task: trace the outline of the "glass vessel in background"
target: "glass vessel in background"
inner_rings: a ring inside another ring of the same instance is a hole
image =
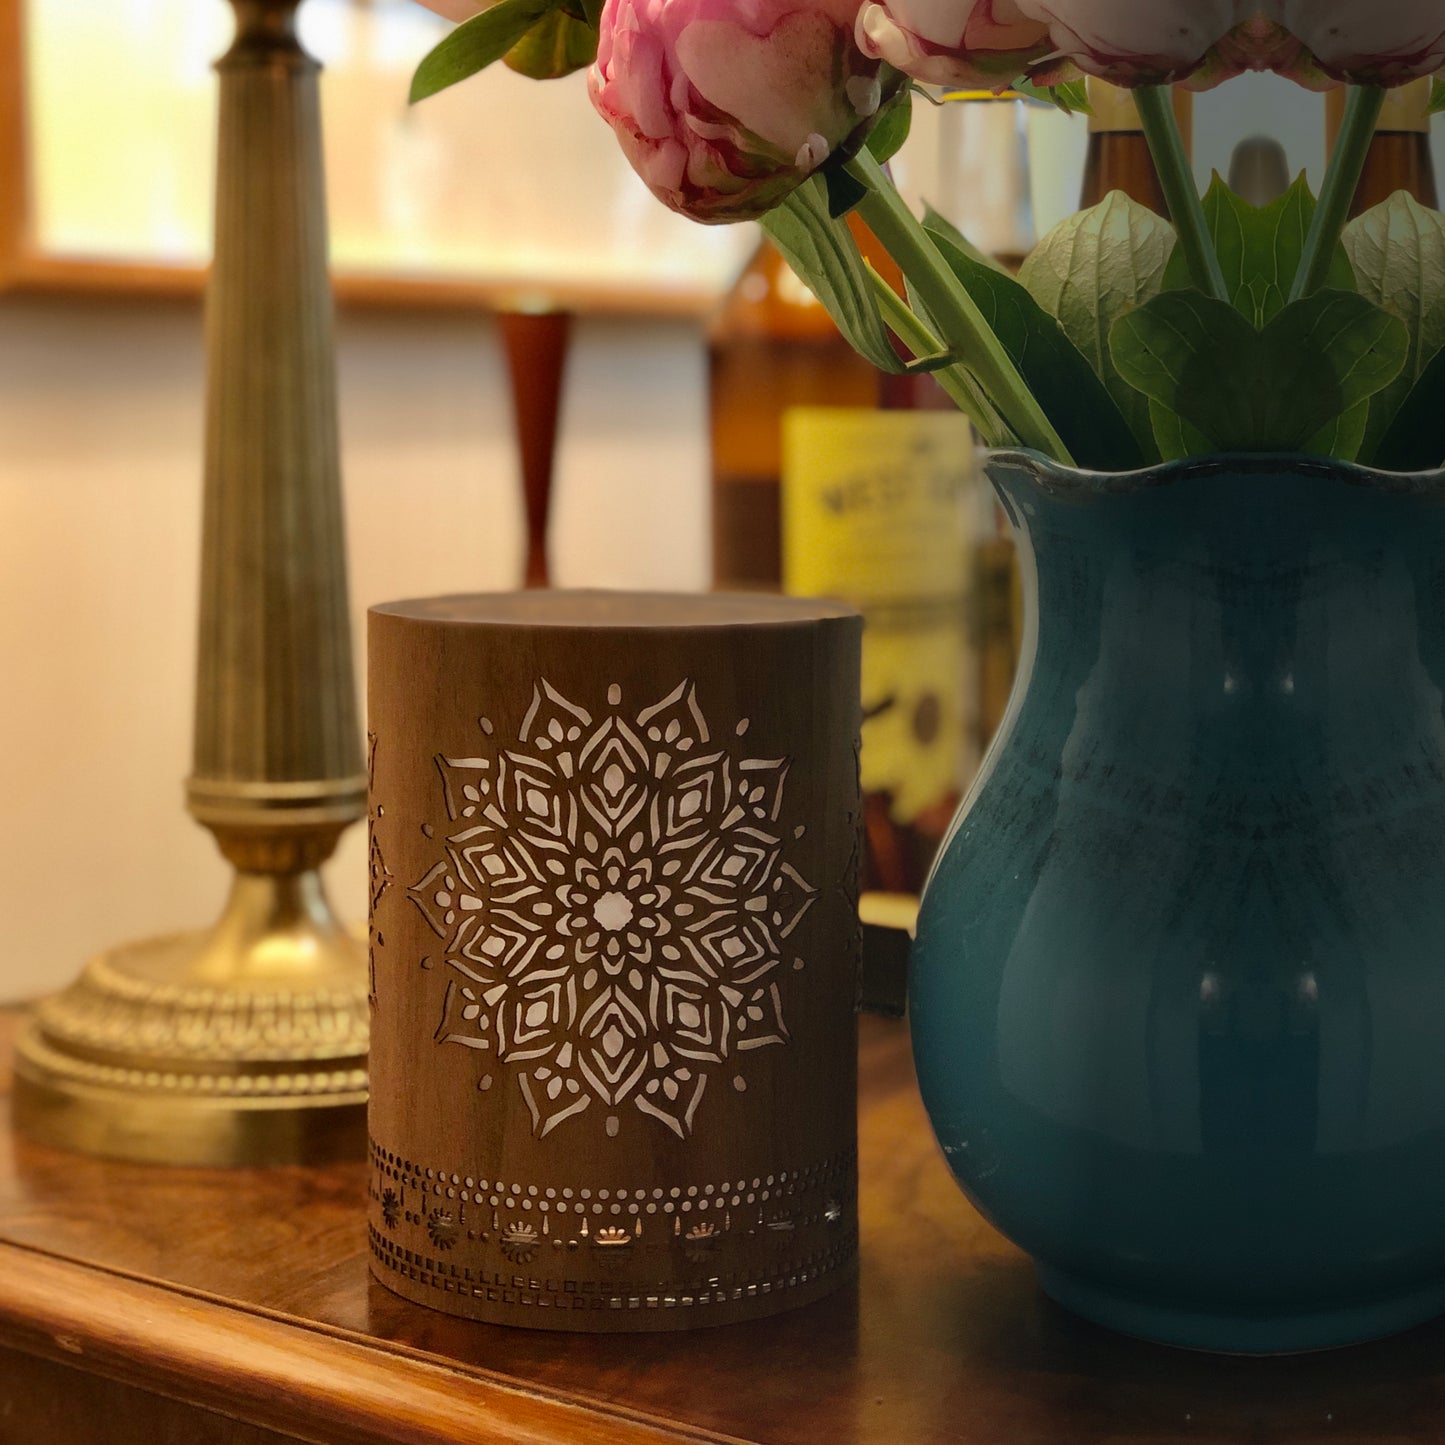
[[[1231,157],[1228,181],[1230,189],[1248,203],[1258,208],[1266,207],[1288,191],[1292,181],[1288,155],[1283,145],[1273,137],[1258,135],[1248,137],[1238,143]]]
[[[1137,105],[1131,93],[1092,77],[1086,83],[1092,113],[1089,118],[1089,138],[1080,208],[1091,208],[1116,189],[1167,219],[1168,208],[1143,129]],[[1187,150],[1192,148],[1193,118],[1193,94],[1176,86],[1174,93],[1175,109]]]
[[[878,396],[878,373],[842,336],[823,306],[794,274],[770,242],[763,240],[719,311],[710,336],[710,371],[713,472],[714,585],[721,590],[780,590],[782,579],[780,492],[783,416],[795,406],[872,407]]]
[[[969,495],[976,486],[973,437],[969,423],[958,411],[803,408],[790,411],[784,425],[784,552],[786,589],[797,595],[839,598],[858,608],[865,620],[862,673],[863,729],[860,761],[866,830],[864,887],[871,892],[917,895],[977,762],[975,665],[967,621],[971,555]]]
[[[967,91],[950,94],[939,116],[939,151],[937,193],[930,198],[940,212],[976,246],[1015,270],[1037,242],[1032,208],[1026,110],[1021,98],[1014,91],[1001,93]]]
[[[1431,109],[1432,81],[1428,78],[1388,93],[1350,213],[1355,217],[1403,190],[1430,209],[1438,209],[1439,197],[1431,144]],[[1346,91],[1342,89],[1327,94],[1326,103],[1328,149],[1332,152],[1343,117]]]

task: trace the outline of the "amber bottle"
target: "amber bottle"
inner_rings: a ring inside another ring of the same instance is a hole
[[[1431,146],[1431,123],[1429,108],[1433,81],[1428,78],[1388,92],[1351,210],[1352,217],[1382,203],[1402,189],[1427,208],[1438,209],[1439,196]],[[1332,152],[1344,112],[1347,91],[1341,89],[1326,96],[1329,147]]]
[[[963,602],[967,558],[960,539],[956,566],[944,569],[959,594],[951,633],[943,601],[931,595],[921,617],[898,605],[898,595],[940,586],[919,560],[938,566],[943,537],[923,497],[913,428],[901,418],[883,419],[881,414],[946,409],[965,435],[954,453],[967,463],[967,428],[931,377],[885,375],[859,357],[774,247],[764,241],[730,294],[711,334],[715,586],[729,590],[776,590],[787,580],[792,589],[847,598],[870,620],[865,652],[864,778],[866,833],[864,888],[915,894],[958,801],[969,731],[956,690],[964,685]],[[784,568],[784,472],[790,469],[792,545],[815,548],[820,527],[840,529],[821,564]],[[875,240],[854,218],[853,229],[861,249],[883,276],[901,292],[902,278]],[[834,512],[831,503],[866,475],[868,497]],[[798,433],[785,461],[785,438],[791,422],[812,414],[814,429]],[[899,628],[905,624],[920,645],[899,650]],[[857,451],[835,445],[839,434],[859,437]],[[939,766],[951,753],[950,736],[957,738],[957,767]],[[902,577],[887,559],[912,559]],[[957,637],[957,659],[947,660],[948,636]],[[923,720],[928,736],[913,737],[915,715]],[[873,486],[885,476],[897,492]]]
[[[1086,209],[1100,203],[1111,191],[1119,191],[1168,219],[1168,208],[1132,92],[1091,77],[1088,82],[1088,96],[1092,113],[1089,118],[1089,139],[1080,207]],[[1174,94],[1175,109],[1188,151],[1192,145],[1193,94],[1176,87]]]
[[[796,278],[779,252],[764,239],[735,284],[717,317],[710,335],[711,432],[713,464],[714,586],[724,590],[780,590],[782,575],[780,490],[783,415],[798,406],[870,407],[876,404],[879,386],[877,370],[857,354],[807,287]]]

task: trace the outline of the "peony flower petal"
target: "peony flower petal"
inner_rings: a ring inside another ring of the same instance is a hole
[[[1027,15],[1048,24],[1053,44],[1085,71],[1121,85],[1157,84],[1186,78],[1199,69],[1214,50],[1235,28],[1241,19],[1236,0],[1066,0],[1018,0]]]
[[[854,35],[861,50],[924,83],[969,88],[1004,89],[1046,56],[1052,47],[1047,26],[1024,16],[1013,0],[970,0],[962,5],[956,0],[868,0],[860,9]]]
[[[877,77],[854,76],[848,80],[845,86],[845,93],[851,106],[860,117],[869,118],[877,112],[881,103],[882,93],[881,84]]]
[[[654,36],[630,30],[618,37],[614,50],[618,73],[611,102],[631,117],[638,132],[649,139],[660,140],[672,134],[671,114],[663,99],[664,53]]]
[[[826,139],[821,134],[813,133],[807,139],[799,151],[794,164],[801,170],[809,172],[818,168],[828,159],[831,149]]]
[[[853,43],[858,0],[607,0],[602,16],[597,60],[589,74],[589,93],[597,110],[612,126],[629,159],[655,193],[675,209],[703,221],[725,221],[760,215],[777,203],[877,115],[883,97],[878,65]]]
[[[832,74],[840,37],[828,19],[804,12],[782,18],[766,36],[754,36],[725,20],[696,20],[677,37],[677,59],[701,98],[712,107],[739,118],[751,132],[789,156],[796,154],[812,134],[821,130],[836,131],[842,119],[846,125],[842,140],[856,123],[856,114],[843,118],[836,93],[818,86],[818,76]]]
[[[1299,43],[1299,50],[1273,67],[1308,84],[1312,74],[1335,81],[1396,86],[1439,72],[1445,65],[1445,6],[1435,0],[1266,0],[1260,0],[1261,15]]]

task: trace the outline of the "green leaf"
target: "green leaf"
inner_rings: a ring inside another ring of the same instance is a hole
[[[1371,460],[1436,354],[1445,346],[1445,216],[1422,206],[1403,190],[1383,204],[1363,214],[1346,229],[1344,243],[1354,267],[1361,294],[1405,323],[1411,337],[1410,356],[1398,380],[1372,402],[1369,427],[1361,455]]]
[[[1387,470],[1406,471],[1430,470],[1445,465],[1445,368],[1445,349],[1436,354],[1426,366],[1419,381],[1391,423],[1390,427],[1369,459],[1374,466]]]
[[[926,218],[925,226],[952,271],[969,293],[1078,465],[1103,470],[1127,470],[1144,465],[1144,455],[1107,389],[1057,323],[1016,279],[956,245],[949,236]]]
[[[557,8],[545,15],[505,54],[504,61],[508,68],[531,79],[544,80],[560,78],[588,66],[595,60],[598,47],[597,27],[561,8]]]
[[[1286,193],[1268,206],[1258,209],[1237,196],[1216,173],[1203,202],[1206,219],[1234,306],[1258,329],[1266,325],[1284,309],[1300,266],[1316,203],[1302,174]],[[1165,291],[1190,290],[1194,284],[1183,254],[1175,252],[1163,281]],[[1356,285],[1348,257],[1341,249],[1332,265],[1328,289],[1352,291]]]
[[[1055,107],[1067,114],[1093,115],[1092,107],[1088,99],[1086,82],[1082,80],[1066,82],[1052,87],[1040,86],[1025,79],[1016,82],[1011,88],[1026,99]]]
[[[1020,270],[1019,280],[1060,327],[1094,370],[1124,416],[1147,461],[1159,459],[1147,399],[1126,383],[1115,365],[1109,343],[1110,332],[1120,318],[1158,294],[1177,238],[1167,222],[1117,191],[1099,205],[1069,218],[1043,238]]]
[[[409,99],[415,103],[481,71],[502,58],[527,35],[534,25],[553,9],[555,0],[501,0],[497,4],[467,20],[450,33],[421,60],[413,77]]]
[[[1445,112],[1445,81],[1437,77],[1433,82],[1428,114],[1432,115]]]
[[[1150,412],[1160,450],[1165,461],[1175,461],[1208,454],[1214,447],[1202,433],[1160,403],[1150,401]]]
[[[835,156],[818,171],[826,188],[829,217],[836,221],[847,216],[859,203],[867,193],[868,188],[851,174],[845,164],[834,164]]]
[[[896,375],[923,368],[903,364],[894,348],[875,299],[870,274],[846,223],[830,215],[827,181],[816,173],[761,219],[762,228],[798,276],[809,287],[856,350],[879,369]]]
[[[879,164],[886,164],[902,147],[910,135],[912,115],[912,89],[907,85],[902,85],[892,99],[885,102],[867,138],[867,147]]]
[[[1004,275],[1010,274],[998,260],[972,243],[961,230],[929,205],[925,203],[922,228],[936,239],[945,240],[957,250],[979,264],[987,266]]]
[[[1199,431],[1212,450],[1280,452],[1304,449],[1353,410],[1390,384],[1405,363],[1409,344],[1404,325],[1355,293],[1323,290],[1282,310],[1264,330],[1257,330],[1234,307],[1196,292],[1167,292],[1118,322],[1111,339],[1115,360],[1125,378],[1149,398]]]
[[[1358,460],[1367,435],[1371,406],[1368,401],[1355,406],[1334,420],[1306,443],[1302,450],[1309,454],[1327,456],[1343,461],[1352,462]]]

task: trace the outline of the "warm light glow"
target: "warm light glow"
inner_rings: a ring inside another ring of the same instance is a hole
[[[303,42],[326,65],[322,81],[333,255],[339,269],[434,277],[579,281],[682,288],[726,287],[753,238],[737,228],[704,228],[665,212],[632,174],[607,127],[593,116],[581,75],[542,85],[500,69],[410,109],[405,96],[415,63],[446,32],[447,24],[409,0],[305,0],[299,13]],[[35,242],[46,254],[201,264],[209,254],[215,113],[214,60],[230,43],[230,7],[222,0],[127,0],[78,7],[73,0],[26,0],[30,126],[34,155]]]

